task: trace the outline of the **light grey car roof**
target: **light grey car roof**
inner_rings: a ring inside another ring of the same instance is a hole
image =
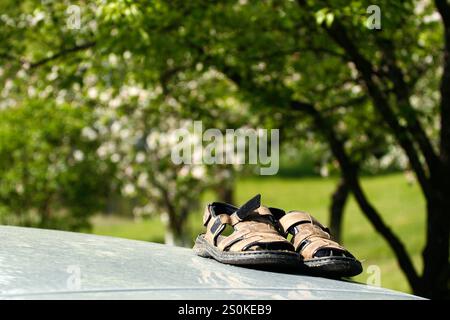
[[[191,249],[175,247],[160,244],[85,234],[19,227],[0,226],[0,299],[189,299],[375,299],[418,299],[418,297],[386,289],[348,282],[308,276],[264,271],[225,265],[209,259],[197,257]]]

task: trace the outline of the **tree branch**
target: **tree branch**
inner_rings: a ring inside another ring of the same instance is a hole
[[[439,171],[440,164],[439,159],[428,136],[425,132],[419,120],[415,111],[412,107],[410,101],[410,95],[411,89],[406,82],[403,70],[398,66],[395,55],[394,45],[391,40],[385,39],[377,38],[377,42],[383,54],[385,63],[388,70],[387,75],[388,79],[394,84],[394,93],[398,102],[400,111],[406,120],[406,128],[412,137],[414,137],[424,157],[431,175],[436,175],[436,171]]]
[[[7,53],[2,53],[4,52],[0,53],[0,58],[10,60],[20,60],[15,57]]]
[[[71,53],[72,53],[84,50],[95,46],[97,42],[93,41],[92,42],[88,42],[82,45],[78,45],[70,48],[64,49],[50,56],[51,57],[44,58],[35,62],[30,63],[29,66],[30,70],[41,66],[47,64],[47,63],[60,58]]]
[[[322,112],[325,114],[333,113],[333,112],[343,108],[348,109],[352,107],[360,105],[368,100],[368,99],[367,95],[363,95],[361,96],[357,96],[341,102],[337,102],[334,106],[323,108]]]
[[[435,0],[435,4],[443,20],[445,26],[449,27],[450,25],[450,5],[448,1],[446,0]]]
[[[432,193],[428,177],[408,132],[398,121],[396,115],[390,107],[387,98],[377,85],[377,79],[372,65],[359,51],[355,45],[350,39],[344,26],[335,20],[331,27],[322,24],[322,26],[334,41],[345,50],[361,74],[363,78],[369,93],[375,105],[393,132],[396,138],[408,157],[410,163],[416,175],[424,194],[428,199],[432,197]]]
[[[343,232],[342,228],[343,218],[345,206],[348,201],[350,193],[350,190],[344,178],[341,177],[332,195],[331,199],[331,203],[329,209],[329,225],[331,232],[331,234],[335,241],[342,242],[342,238],[341,236]]]

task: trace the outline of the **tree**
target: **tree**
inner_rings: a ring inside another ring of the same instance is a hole
[[[329,36],[346,54],[348,61],[352,62],[360,75],[376,111],[405,152],[416,175],[427,203],[427,243],[423,253],[424,259],[424,268],[422,276],[418,276],[416,270],[409,270],[407,275],[412,286],[417,293],[432,297],[438,297],[448,293],[450,215],[448,211],[450,204],[447,197],[450,166],[448,158],[450,135],[448,120],[450,78],[449,55],[449,45],[450,5],[445,1],[436,1],[435,4],[444,24],[443,69],[440,91],[440,111],[439,146],[435,146],[429,135],[423,127],[423,122],[420,118],[420,114],[410,101],[414,95],[415,72],[420,67],[415,63],[407,64],[404,57],[398,48],[399,44],[394,37],[376,33],[370,38],[375,52],[380,53],[381,59],[368,58],[359,48],[357,36],[350,36],[343,22],[336,20],[331,25],[321,24]],[[392,16],[385,17],[394,25],[402,23],[407,25],[411,23],[406,14],[397,19]],[[402,36],[406,41],[415,39],[416,35],[407,33],[404,27]],[[414,8],[408,2],[401,8],[410,14]],[[359,201],[363,211],[370,212],[370,208]],[[307,6],[304,1],[299,1],[301,6]],[[351,186],[354,192],[358,190],[356,186]],[[410,44],[406,48],[414,50]],[[404,258],[405,269],[408,263]]]
[[[133,213],[137,216],[159,215],[166,227],[165,242],[172,245],[190,246],[192,240],[187,224],[188,215],[199,208],[200,196],[206,189],[227,182],[232,171],[231,167],[208,166],[203,163],[175,163],[172,157],[172,152],[181,142],[177,136],[177,130],[185,130],[189,139],[195,141],[195,145],[202,145],[202,132],[196,133],[193,129],[194,124],[192,120],[183,118],[178,111],[179,100],[189,96],[183,95],[174,97],[160,88],[143,88],[123,85],[118,95],[112,98],[104,105],[98,100],[96,116],[97,121],[90,130],[100,132],[98,139],[101,143],[97,151],[102,160],[116,163],[115,179],[125,197],[131,199],[134,205]],[[199,155],[192,153],[194,158]],[[192,149],[189,143],[187,148]]]
[[[107,177],[108,167],[99,165],[95,156],[96,143],[83,138],[81,134],[83,128],[90,120],[90,114],[86,108],[79,108],[64,104],[53,104],[37,100],[25,100],[15,108],[0,110],[0,131],[2,138],[0,142],[0,217],[2,222],[32,226],[73,230],[88,229],[90,225],[88,218],[101,207],[108,188]]]

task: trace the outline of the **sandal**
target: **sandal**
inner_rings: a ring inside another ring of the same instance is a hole
[[[197,238],[193,249],[198,256],[212,258],[222,263],[236,265],[283,266],[300,266],[300,261],[298,255],[294,250],[293,245],[282,236],[277,222],[268,208],[261,206],[260,201],[261,196],[257,195],[242,206],[238,208],[230,204],[217,202],[207,205],[203,219],[203,224],[207,230],[205,234],[200,234]],[[228,224],[234,229],[232,234],[228,236],[221,235]]]
[[[291,242],[298,253],[302,256],[304,265],[307,272],[317,275],[333,277],[347,277],[354,276],[362,272],[362,265],[350,252],[336,242],[332,240],[329,229],[325,227],[313,217],[307,213],[299,211],[291,211],[287,213],[280,209],[270,208],[271,212],[278,220],[285,235],[292,234]]]

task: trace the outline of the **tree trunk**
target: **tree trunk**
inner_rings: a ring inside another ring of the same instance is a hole
[[[173,221],[177,219],[171,219],[166,224],[166,229],[164,235],[164,243],[171,246],[184,247],[189,247],[191,244],[189,234],[184,226],[184,224],[179,221]]]
[[[161,216],[161,220],[165,226],[165,244],[171,245],[187,247],[191,245],[189,237],[189,232],[187,232],[186,223],[187,218],[189,212],[187,208],[179,208],[175,207],[171,199],[170,199],[168,190],[163,187],[159,185],[159,189],[163,196],[164,206],[166,210],[166,214]]]
[[[186,227],[186,220],[187,214],[180,213],[182,214],[176,216],[175,212],[171,212],[168,216],[168,219],[163,219],[165,226],[165,244],[175,246],[187,247],[191,246],[190,235]]]
[[[234,204],[235,197],[234,193],[235,181],[235,171],[232,169],[227,169],[226,166],[221,166],[220,169],[225,171],[224,172],[220,172],[219,176],[222,176],[213,187],[219,200],[219,201],[231,204]],[[222,173],[227,173],[223,176]]]
[[[179,231],[168,226],[166,226],[166,228],[164,238],[165,244],[172,246],[174,246],[189,247],[191,244],[188,236],[182,232]]]
[[[435,4],[442,18],[444,30],[443,72],[440,87],[440,116],[441,120],[440,137],[440,152],[439,159],[438,174],[431,174],[431,197],[427,198],[427,217],[426,246],[423,252],[424,267],[423,272],[423,286],[421,294],[428,297],[436,299],[450,298],[450,275],[449,252],[450,222],[450,199],[449,195],[450,191],[450,3],[445,0],[435,0]]]
[[[51,224],[51,219],[50,200],[50,196],[49,198],[45,200],[41,207],[40,207],[38,211],[40,216],[40,220],[39,225],[40,228],[47,228],[52,227]]]
[[[332,200],[330,208],[330,220],[329,224],[332,236],[338,242],[342,242],[341,236],[342,234],[342,230],[343,216],[346,203],[348,199],[349,193],[349,189],[344,179],[341,179],[338,184],[337,187],[332,196]]]
[[[217,187],[217,193],[219,201],[231,204],[234,204],[234,187],[230,184],[226,184]]]
[[[424,265],[422,279],[423,287],[415,293],[420,295],[435,299],[442,299],[450,297],[449,290],[450,271],[449,258],[449,250],[450,222],[449,216],[450,206],[450,200],[447,195],[450,189],[446,189],[444,182],[440,190],[435,190],[435,198],[427,202],[427,218],[426,245],[423,254]]]

